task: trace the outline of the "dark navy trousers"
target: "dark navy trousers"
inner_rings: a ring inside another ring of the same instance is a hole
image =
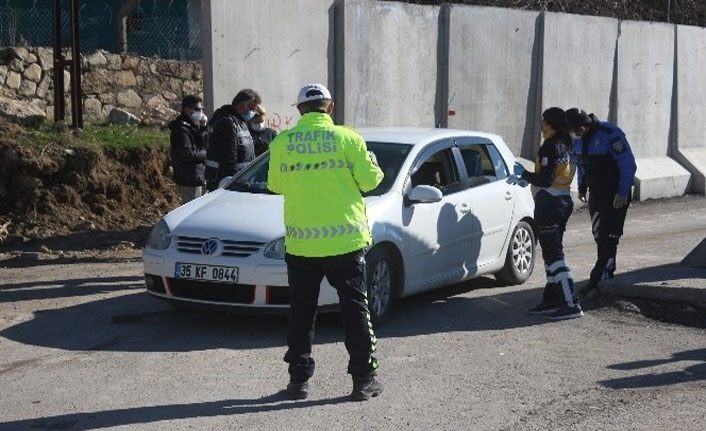
[[[535,196],[535,211],[534,215],[537,228],[537,233],[544,261],[547,280],[543,294],[543,303],[558,303],[573,306],[578,303],[574,291],[574,283],[569,266],[566,262],[563,250],[563,237],[568,220],[573,210],[573,202],[570,195],[555,196],[541,189]]]
[[[631,196],[628,199],[628,204],[621,208],[616,209],[613,205],[614,194],[601,195],[596,193],[589,193],[588,203],[594,239],[597,245],[597,260],[591,272],[588,288],[596,288],[599,282],[613,278],[616,266],[616,257],[619,240],[623,233],[624,224]]]

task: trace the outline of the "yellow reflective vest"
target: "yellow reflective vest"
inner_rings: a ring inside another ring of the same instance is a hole
[[[295,127],[282,132],[271,142],[268,181],[268,189],[284,196],[285,249],[288,254],[307,257],[321,257],[339,255],[355,251],[370,245],[372,239],[367,220],[366,209],[361,193],[374,189],[383,180],[383,171],[370,159],[365,141],[357,132],[349,128],[335,125],[328,114],[315,112],[303,115]]]

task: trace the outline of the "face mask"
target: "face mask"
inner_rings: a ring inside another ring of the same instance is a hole
[[[260,130],[264,129],[264,123],[255,123],[251,125],[251,128],[255,131],[262,131]]]
[[[246,112],[242,114],[242,118],[246,121],[250,121],[251,119],[255,117],[256,113],[254,110],[249,110],[251,111],[246,111]]]
[[[193,111],[190,117],[193,123],[196,124],[200,123],[201,121],[206,122],[207,120],[207,116],[202,112],[204,111]]]
[[[580,135],[576,133],[571,133],[570,135],[573,140],[576,140],[581,139],[581,135]]]

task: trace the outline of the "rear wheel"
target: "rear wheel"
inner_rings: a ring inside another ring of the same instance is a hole
[[[504,266],[502,270],[495,274],[496,279],[502,283],[508,285],[515,285],[524,283],[531,276],[535,262],[535,236],[532,228],[526,221],[520,221],[513,232],[507,252]]]
[[[385,248],[378,246],[372,249],[367,253],[366,260],[366,281],[368,293],[368,304],[372,322],[376,325],[382,322],[389,313],[396,295],[399,277],[398,267],[391,255]]]

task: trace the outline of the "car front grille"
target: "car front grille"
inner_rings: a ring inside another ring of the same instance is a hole
[[[266,244],[264,242],[246,241],[220,240],[223,246],[221,256],[242,257],[247,257],[256,252]],[[177,236],[177,249],[179,252],[191,254],[201,254],[202,244],[211,238],[204,238],[181,236]]]
[[[181,279],[168,279],[174,296],[182,298],[238,304],[249,304],[254,301],[255,285],[218,283]]]

